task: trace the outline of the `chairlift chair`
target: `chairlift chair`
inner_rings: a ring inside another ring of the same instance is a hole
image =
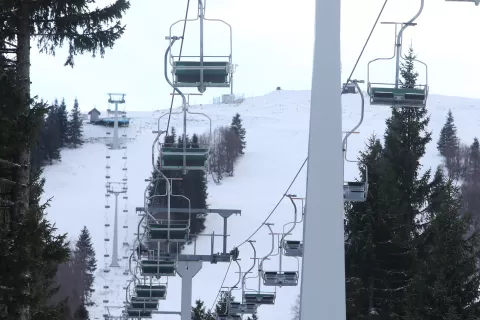
[[[162,300],[166,299],[167,288],[166,285],[152,285],[138,284],[140,285],[136,285],[135,290],[137,297],[142,298],[148,298],[153,299]]]
[[[174,242],[185,242],[188,240],[189,228],[189,221],[170,221],[170,223],[166,220],[159,220],[161,221],[149,222],[148,225],[148,233],[150,241],[155,241],[168,240]]]
[[[229,306],[228,311],[231,314],[255,314],[257,310],[257,304],[250,304],[233,301],[234,302],[230,302]]]
[[[175,88],[184,87],[197,87],[199,92],[204,93],[207,87],[230,87],[233,70],[232,59],[232,27],[225,21],[218,19],[209,19],[204,17],[204,9],[202,1],[198,1],[199,5],[197,16],[195,19],[186,19],[177,21],[170,26],[169,35],[166,39],[170,41],[172,47],[175,37],[172,36],[172,28],[179,23],[185,23],[199,20],[200,24],[200,51],[198,56],[173,56],[170,50],[169,57],[169,62],[172,69],[173,80],[172,83]],[[203,53],[204,40],[203,42],[203,25],[204,21],[212,21],[222,23],[228,27],[230,32],[229,54],[226,56],[205,56]],[[167,64],[165,60],[165,70],[167,70]]]
[[[157,310],[158,308],[158,299],[144,298],[137,297],[133,297],[131,298],[130,307],[132,309],[137,309],[148,310]]]
[[[298,285],[299,276],[298,272],[294,271],[285,271],[281,272],[273,271],[265,271],[262,273],[263,283],[266,286],[276,286],[280,287],[285,286],[294,286]]]
[[[244,299],[244,303],[247,304],[268,305],[273,305],[275,302],[276,294],[271,292],[266,293],[262,292],[246,292],[243,297]]]
[[[174,260],[142,260],[140,263],[141,276],[176,276],[176,264]]]
[[[377,58],[369,62],[367,66],[367,92],[370,98],[370,105],[384,105],[396,107],[425,107],[427,101],[429,88],[428,85],[428,66],[422,61],[415,59],[415,61],[421,64],[425,67],[425,73],[426,79],[425,84],[417,85],[406,87],[401,85],[399,79],[400,68],[399,61],[401,57],[403,32],[409,26],[415,25],[414,22],[423,11],[424,4],[424,0],[421,0],[421,5],[417,14],[406,23],[403,23],[401,28],[397,35],[397,23],[395,23],[395,44],[393,56],[388,58]],[[396,58],[396,66],[395,83],[374,83],[370,81],[370,67],[371,63],[381,60],[391,60]]]
[[[283,243],[283,253],[285,256],[294,257],[302,257],[303,255],[303,244],[301,241],[295,240],[285,240]]]
[[[126,313],[127,317],[130,318],[134,318],[138,319],[143,318],[151,319],[152,317],[152,312],[151,310],[135,309],[131,308],[127,308]]]

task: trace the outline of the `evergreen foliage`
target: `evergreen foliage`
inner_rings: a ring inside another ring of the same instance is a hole
[[[73,148],[78,148],[76,147],[83,144],[83,122],[81,113],[79,107],[78,101],[76,98],[74,104],[70,117],[70,121],[68,123],[68,141]]]
[[[90,234],[88,230],[85,226],[82,230],[76,243],[76,247],[74,253],[74,257],[76,264],[81,270],[84,279],[83,296],[82,302],[87,306],[91,306],[95,304],[91,300],[91,295],[94,291],[93,285],[94,279],[94,274],[96,270],[96,262],[95,253],[92,245],[91,238]]]
[[[471,228],[468,216],[462,216],[462,201],[458,190],[439,168],[430,183],[430,169],[421,175],[420,159],[424,156],[426,145],[431,139],[431,134],[425,131],[429,120],[423,108],[392,108],[392,115],[387,121],[384,146],[374,136],[369,140],[366,150],[359,155],[359,168],[363,180],[366,173],[363,166],[368,166],[369,187],[366,203],[346,203],[345,244],[347,319],[406,319],[410,320],[431,319],[459,319],[472,320],[478,318],[478,307],[480,278],[477,260],[478,254],[478,234]],[[411,48],[402,67],[403,86],[412,88],[418,75],[413,68],[414,53]],[[480,149],[477,155],[480,161]]]
[[[206,311],[206,307],[204,306],[204,302],[199,299],[195,301],[195,307],[192,307],[192,320],[215,320],[215,318],[212,314],[210,310]]]
[[[230,129],[234,131],[240,142],[236,148],[236,152],[239,154],[244,154],[244,150],[246,147],[246,139],[245,134],[246,136],[246,131],[243,127],[243,125],[241,117],[239,113],[236,113],[232,120],[231,124]]]
[[[61,143],[60,147],[66,147],[68,143],[68,112],[65,100],[63,98],[57,110],[57,120],[59,124],[58,126],[59,132],[59,134],[61,138]]]
[[[437,144],[437,148],[440,153],[445,159],[445,165],[448,171],[450,178],[459,178],[461,173],[461,167],[459,159],[460,146],[460,142],[457,136],[457,129],[454,123],[454,119],[451,110],[449,110],[446,121],[440,132],[440,136]]]

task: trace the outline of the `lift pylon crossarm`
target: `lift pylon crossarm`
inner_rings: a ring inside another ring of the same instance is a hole
[[[477,6],[480,4],[480,0],[446,0],[444,1],[459,2],[471,2],[475,3],[476,7]]]

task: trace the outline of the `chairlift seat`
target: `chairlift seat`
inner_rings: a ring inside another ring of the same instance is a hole
[[[189,230],[189,223],[187,220],[186,222],[174,223],[170,223],[170,226],[167,221],[167,223],[150,223],[148,227],[149,229],[149,240],[168,240],[177,242],[180,241],[187,241]]]
[[[166,298],[166,293],[167,287],[164,285],[137,285],[136,288],[136,293],[137,297],[142,298],[149,298],[153,299],[162,300]]]
[[[285,272],[269,271],[265,271],[262,276],[263,278],[263,282],[265,286],[280,286],[278,287],[287,286],[294,286],[298,285],[298,280],[299,276],[297,271],[289,272],[291,271]]]
[[[158,308],[158,300],[156,299],[144,298],[136,297],[132,297],[131,300],[130,307],[133,309],[153,310],[157,310]]]
[[[175,276],[176,272],[175,267],[176,269],[175,261],[171,260],[142,260],[141,263],[141,276]]]
[[[177,87],[198,87],[200,84],[200,69],[203,69],[203,85],[206,87],[229,87],[230,85],[228,76],[230,72],[230,63],[225,61],[203,61],[203,67],[200,66],[200,61],[175,61],[173,64],[173,72],[175,76],[175,80],[174,85]]]
[[[283,248],[284,248],[284,254],[285,256],[296,257],[302,257],[303,255],[303,244],[301,241],[293,240],[285,240]]]
[[[127,310],[127,314],[129,318],[148,318],[148,319],[152,318],[152,311],[139,309],[128,308]]]
[[[367,186],[365,182],[360,182],[354,181],[352,182],[348,182],[343,186],[344,196],[344,200],[346,201],[359,202],[363,202],[366,200],[367,190]]]
[[[251,304],[264,305],[266,304],[271,305],[275,303],[275,293],[245,293],[244,296],[244,302],[247,304]]]
[[[240,320],[242,319],[241,315],[235,314],[231,314],[229,315],[217,315],[216,320]]]
[[[370,97],[370,105],[381,105],[402,106],[425,107],[426,103],[427,96],[427,92],[426,88],[421,89],[415,88],[400,88],[378,87],[370,87],[369,93]]]
[[[160,155],[161,155],[161,170],[178,170],[183,168],[183,159],[185,155],[186,161],[186,165],[187,169],[193,169],[202,170],[206,167],[208,156],[209,149],[205,148],[186,148],[184,153],[183,148],[177,147],[162,147]]]
[[[257,310],[257,304],[243,304],[239,302],[230,302],[229,308],[228,309],[229,313],[238,314],[254,314]]]

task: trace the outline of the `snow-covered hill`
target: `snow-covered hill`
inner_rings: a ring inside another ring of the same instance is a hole
[[[207,113],[211,118],[214,127],[229,124],[233,115],[237,112],[241,114],[247,133],[247,152],[238,163],[234,177],[223,179],[221,186],[209,181],[209,203],[211,208],[232,209],[242,209],[242,216],[234,216],[229,219],[229,249],[243,242],[263,221],[283,194],[307,155],[310,97],[310,91],[275,91],[264,96],[247,99],[240,106],[222,105],[203,105],[190,107],[190,111]],[[124,259],[120,262],[122,267],[109,273],[102,272],[104,265],[104,237],[112,238],[112,233],[105,235],[105,216],[113,226],[113,206],[105,211],[106,154],[111,155],[110,168],[111,181],[119,181],[123,176],[123,155],[125,150],[107,151],[104,141],[111,129],[86,124],[84,135],[92,140],[79,149],[62,151],[62,162],[45,168],[46,181],[44,199],[53,198],[48,213],[49,219],[55,222],[60,232],[68,232],[73,241],[84,225],[91,231],[98,262],[95,298],[97,306],[91,309],[92,319],[101,319],[103,312],[103,300],[108,300],[108,305],[121,306],[125,298],[124,286],[127,278],[121,274],[128,264]],[[121,199],[120,209],[126,205],[128,209],[127,216],[120,210],[120,249],[125,236],[131,245],[138,220],[134,207],[143,206],[143,196],[146,185],[145,179],[152,175],[151,153],[154,136],[151,131],[156,128],[159,112],[137,112],[129,111],[127,116],[132,117],[130,128],[122,129],[128,137],[127,147],[128,163],[128,200]],[[433,142],[428,146],[427,155],[423,160],[424,166],[433,167],[440,163],[435,144],[449,108],[453,111],[461,140],[470,143],[480,122],[480,100],[431,95],[427,106],[431,116],[429,128],[433,133]],[[349,141],[349,158],[354,158],[372,133],[383,136],[386,118],[390,115],[390,107],[371,106],[367,104],[365,118],[359,134],[352,135]],[[193,299],[203,299],[208,309],[212,305],[223,279],[228,264],[205,264],[199,274],[194,278]],[[285,287],[277,290],[276,305],[259,307],[259,318],[263,320],[290,319],[290,308],[300,287]],[[358,121],[360,114],[360,95],[343,95],[343,129],[349,131]],[[180,277],[169,277],[167,300],[160,302],[160,310],[180,311]],[[275,223],[273,232],[281,232],[283,224],[293,220],[292,207],[288,200],[283,201],[269,221]],[[265,226],[253,238],[259,256],[266,255],[270,251],[271,239]],[[202,133],[208,130],[208,122],[197,116],[188,120],[188,133]],[[301,197],[305,195],[306,167],[289,191]],[[209,215],[206,232],[222,233],[222,220],[219,216]],[[248,244],[240,248],[242,271],[246,271],[251,264],[252,251]],[[236,267],[233,263],[225,282],[226,287],[235,284],[238,278]],[[353,179],[357,174],[356,166],[347,164],[345,168],[346,179]],[[197,251],[208,252],[210,242],[201,237],[197,245]],[[296,268],[296,259],[284,258],[284,270]],[[273,258],[265,263],[265,269],[278,269],[278,261]],[[290,239],[301,238],[301,227],[297,227]],[[173,117],[173,126],[181,129],[181,117]],[[257,280],[250,280],[248,287],[255,287]],[[125,256],[128,251],[120,250],[120,257]],[[128,224],[127,234],[121,227]],[[119,315],[120,310],[109,310]],[[108,290],[103,289],[104,285],[110,286]],[[111,251],[111,240],[107,249]]]

